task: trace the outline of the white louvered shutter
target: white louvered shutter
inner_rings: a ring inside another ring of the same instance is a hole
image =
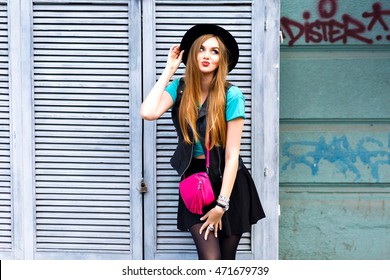
[[[195,24],[202,23],[212,23],[220,25],[230,31],[239,43],[240,57],[238,64],[228,77],[229,81],[238,86],[244,93],[246,100],[246,118],[241,149],[241,154],[247,167],[251,169],[251,60],[252,1],[180,1],[156,0],[156,52],[157,68],[156,77],[159,77],[165,65],[167,52],[172,44],[179,43],[186,30]],[[155,253],[160,258],[193,258],[196,251],[192,239],[188,233],[178,231],[176,225],[176,218],[179,178],[170,165],[169,161],[177,144],[176,132],[174,131],[170,111],[157,121],[157,139],[156,152],[157,172],[156,176],[157,188],[157,220],[157,231]],[[251,258],[251,239],[250,234],[245,234],[241,241],[238,250],[241,258]],[[181,67],[174,78],[182,76],[185,68]]]
[[[34,0],[33,7],[34,83],[36,194],[36,249],[38,258],[131,258],[131,232],[130,177],[130,132],[129,112],[131,105],[129,94],[129,10],[130,1],[121,0],[113,1],[86,1],[72,0],[62,1]]]
[[[12,240],[13,236],[12,227],[12,213],[11,209],[12,204],[11,197],[11,179],[10,156],[10,128],[9,95],[8,45],[8,26],[7,5],[7,1],[3,0],[0,3],[0,255],[3,253],[11,252],[13,248],[13,244]]]

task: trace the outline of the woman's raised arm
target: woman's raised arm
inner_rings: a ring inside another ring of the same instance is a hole
[[[173,101],[168,92],[165,91],[165,89],[170,80],[177,70],[181,62],[183,54],[183,51],[180,51],[179,45],[174,45],[170,48],[168,56],[167,64],[160,77],[147,96],[141,105],[140,112],[142,118],[146,120],[156,120],[170,108],[173,106]]]

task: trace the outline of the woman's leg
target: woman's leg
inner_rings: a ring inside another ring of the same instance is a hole
[[[221,250],[221,259],[224,260],[235,260],[237,249],[242,235],[232,235],[228,237],[219,237],[219,241]]]
[[[197,223],[190,228],[190,232],[192,236],[196,246],[199,260],[220,260],[221,258],[220,246],[218,238],[215,238],[214,234],[210,233],[207,240],[204,239],[204,231],[203,234],[199,234],[199,231],[202,225],[202,223]]]

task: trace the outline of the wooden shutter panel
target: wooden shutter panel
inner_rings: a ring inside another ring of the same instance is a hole
[[[251,59],[252,1],[178,1],[156,0],[156,51],[157,69],[156,76],[159,77],[165,65],[167,53],[171,44],[179,44],[186,30],[195,24],[202,23],[212,23],[220,25],[230,31],[239,43],[240,53],[240,58],[236,68],[231,73],[228,79],[242,90],[246,99],[246,118],[241,148],[241,154],[247,167],[251,169]],[[176,218],[179,178],[169,162],[177,143],[176,133],[172,124],[170,111],[157,121],[157,149],[156,153],[157,171],[157,231],[156,250],[161,253],[194,252],[195,248],[193,241],[188,233],[178,231],[176,227]],[[244,234],[238,249],[241,253],[251,252],[251,241],[250,234]],[[180,67],[174,78],[182,76],[184,72],[184,67]]]
[[[121,254],[128,255],[130,251],[130,210],[129,96],[129,1],[34,1],[33,10],[35,130],[36,200],[36,249],[44,258],[46,253],[60,252],[64,257],[66,252],[81,254],[96,254],[95,259],[104,254],[116,259]]]
[[[9,101],[9,82],[8,59],[8,28],[7,5],[7,1],[3,0],[0,3],[0,252],[9,252],[13,249],[12,232],[11,188],[10,148],[10,124]]]

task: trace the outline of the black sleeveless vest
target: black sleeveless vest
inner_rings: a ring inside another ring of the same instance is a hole
[[[172,120],[178,136],[178,145],[170,161],[172,167],[177,171],[180,176],[182,176],[189,166],[193,155],[193,144],[189,144],[185,143],[179,122],[179,109],[184,88],[184,80],[181,78],[178,86],[176,103],[174,105],[171,112]],[[212,184],[221,184],[225,163],[225,151],[220,147],[215,147],[210,150],[210,161],[209,176]],[[206,151],[205,144],[206,124],[207,104],[208,100],[206,99],[199,112],[196,127],[200,137],[200,140],[203,150]],[[192,143],[194,142],[194,136],[190,127],[188,128],[189,134]],[[239,170],[243,163],[241,157],[239,157]],[[231,84],[229,84],[226,90],[227,91]]]

